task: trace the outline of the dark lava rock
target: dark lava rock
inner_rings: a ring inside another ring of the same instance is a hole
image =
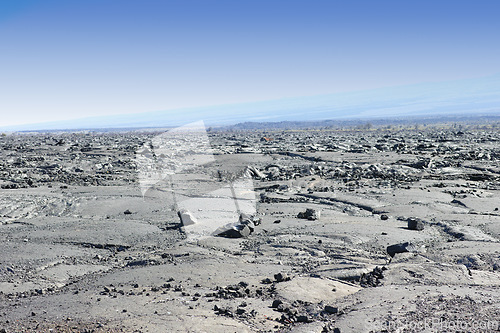
[[[223,308],[219,307],[216,305],[214,305],[214,310],[216,313],[216,314],[225,316],[229,317],[233,317],[234,315],[232,310],[228,308]]]
[[[408,229],[420,231],[424,229],[424,224],[422,220],[417,218],[413,218],[413,217],[407,219],[408,225]]]
[[[468,207],[461,201],[456,199],[453,199],[451,202],[451,203],[456,205],[459,206],[466,208]]]
[[[224,299],[228,299],[241,298],[247,297],[251,294],[251,290],[248,288],[246,288],[245,283],[240,282],[239,284],[235,285],[231,285],[224,287],[217,287],[217,293],[213,294],[212,296],[206,295],[208,297],[215,297]]]
[[[296,320],[297,322],[301,322],[305,323],[310,322],[310,320],[308,316],[306,315],[301,315],[297,316]]]
[[[380,280],[384,278],[383,273],[383,269],[378,266],[371,272],[367,273],[363,273],[360,277],[360,285],[363,287],[375,287],[381,284]]]
[[[285,274],[281,273],[277,273],[279,274],[275,274],[274,277],[276,281],[276,282],[280,282],[289,281],[290,279],[290,277],[287,277]]]
[[[380,220],[388,220],[389,217],[387,215],[383,214],[383,216],[382,214],[380,218],[382,219]]]
[[[131,211],[127,209],[128,210],[124,211],[124,213],[125,215],[129,215],[133,213]]]
[[[298,218],[312,220],[317,220],[320,218],[321,212],[317,210],[308,208],[305,212],[300,212],[297,216]]]
[[[327,305],[326,307],[325,305],[324,311],[329,314],[334,314],[338,313],[338,308],[336,307],[332,307],[334,306]]]
[[[2,184],[1,187],[3,189],[18,189],[19,187],[19,185],[15,183],[10,183],[12,184]]]
[[[264,284],[271,284],[272,282],[272,280],[268,278],[266,278],[262,280],[261,283]]]
[[[249,215],[242,213],[239,218],[238,223],[221,228],[216,231],[216,235],[220,237],[233,238],[238,238],[247,237],[255,230],[255,226],[259,225],[262,221],[260,219],[252,215]]]
[[[233,238],[238,238],[247,237],[251,234],[251,229],[246,225],[238,225],[229,229],[218,234],[216,235],[220,237]]]
[[[278,308],[279,304],[280,305],[284,303],[280,300],[276,300],[278,299],[274,300],[271,307],[274,308]]]
[[[244,281],[240,281],[238,284],[239,287],[244,288],[248,287],[249,284],[248,283]]]
[[[416,247],[412,244],[408,242],[403,243],[395,244],[394,244],[387,247],[387,252],[391,257],[392,258],[398,253],[410,252],[414,252],[416,251]]]

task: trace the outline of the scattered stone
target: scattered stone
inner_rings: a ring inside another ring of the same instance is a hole
[[[279,306],[284,303],[280,300],[276,299],[277,300],[274,300],[271,306],[273,308],[278,308],[278,306]]]
[[[216,313],[216,314],[225,316],[230,317],[234,317],[233,311],[229,308],[225,308],[214,305],[214,308],[213,308]]]
[[[465,205],[462,201],[455,199],[454,198],[451,202],[452,204],[462,207],[467,208],[466,203]]]
[[[407,219],[408,227],[409,230],[415,230],[420,231],[424,229],[424,223],[421,219],[412,217],[411,217]]]
[[[320,218],[321,212],[321,211],[313,209],[309,209],[309,208],[304,212],[300,212],[297,216],[298,218],[312,220],[317,220]]]
[[[405,243],[394,244],[387,247],[387,252],[391,258],[391,261],[393,257],[394,259],[395,254],[399,253],[412,252],[417,252],[417,250],[416,246],[415,246],[409,242],[405,242]]]
[[[19,187],[19,185],[15,183],[10,183],[12,184],[2,184],[1,187],[3,189],[18,189]]]
[[[389,216],[388,218],[388,215],[384,214],[382,214],[380,218],[382,219],[380,220],[388,220]]]
[[[244,225],[236,225],[227,230],[224,231],[217,234],[217,236],[221,237],[232,238],[238,238],[247,237],[251,234],[251,230],[248,226]]]
[[[187,226],[196,224],[197,222],[196,218],[192,215],[192,213],[185,209],[182,209],[177,213],[183,226]]]
[[[308,316],[306,315],[299,315],[298,317],[297,315],[296,321],[298,322],[305,323],[310,322],[310,320]]]
[[[126,215],[129,215],[133,213],[131,211],[127,209],[127,210],[124,211],[125,216]]]
[[[335,307],[328,305],[327,305],[324,307],[324,311],[329,314],[334,314],[338,313],[338,309],[339,308]]]
[[[239,220],[236,224],[230,224],[223,227],[217,229],[214,233],[215,236],[230,238],[237,238],[248,237],[254,230],[256,225],[259,225],[262,221],[254,216],[251,216],[243,213],[240,215]]]
[[[276,281],[276,282],[280,282],[289,281],[291,278],[286,275],[287,274],[281,273],[277,273],[279,274],[275,274],[274,277]]]
[[[372,272],[367,273],[363,273],[360,277],[359,281],[361,286],[364,287],[376,287],[381,284],[380,280],[384,278],[383,273],[383,269],[378,266],[374,268]]]
[[[264,284],[272,284],[272,280],[270,278],[266,278],[262,280],[261,283]]]
[[[248,287],[249,284],[247,282],[241,281],[238,283],[238,286],[244,288]]]

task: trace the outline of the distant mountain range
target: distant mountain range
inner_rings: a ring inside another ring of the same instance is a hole
[[[500,115],[500,74],[492,76],[452,81],[426,83],[353,92],[293,98],[247,103],[139,113],[86,118],[67,121],[60,121],[4,127],[0,127],[1,131],[21,131],[65,129],[71,130],[79,129],[128,128],[167,127],[178,126],[194,121],[203,120],[207,126],[230,125],[245,122],[319,121],[326,120],[370,119],[437,116]]]

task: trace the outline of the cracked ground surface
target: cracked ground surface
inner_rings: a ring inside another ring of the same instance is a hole
[[[361,131],[322,130],[210,132],[209,137],[215,161],[193,170],[180,182],[184,196],[197,198],[243,173],[249,164],[262,173],[253,180],[261,222],[247,238],[204,237],[190,240],[179,225],[175,203],[167,184],[160,184],[143,195],[138,186],[135,151],[156,133],[118,133],[9,135],[1,138],[0,183],[0,328],[8,332],[345,332],[498,331],[500,287],[500,134],[497,127],[488,126],[464,128],[437,126],[419,130],[409,128]],[[386,246],[408,242],[417,250],[396,254],[389,263]],[[309,208],[322,213],[312,220],[297,217]],[[408,219],[419,219],[424,230],[409,230]]]

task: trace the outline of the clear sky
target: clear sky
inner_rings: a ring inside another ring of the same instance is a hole
[[[496,0],[413,0],[368,0],[364,1],[306,0],[155,0],[1,0],[0,8],[0,126],[77,118],[88,116],[132,113],[342,92],[433,81],[441,81],[477,77],[500,73],[500,1]]]

